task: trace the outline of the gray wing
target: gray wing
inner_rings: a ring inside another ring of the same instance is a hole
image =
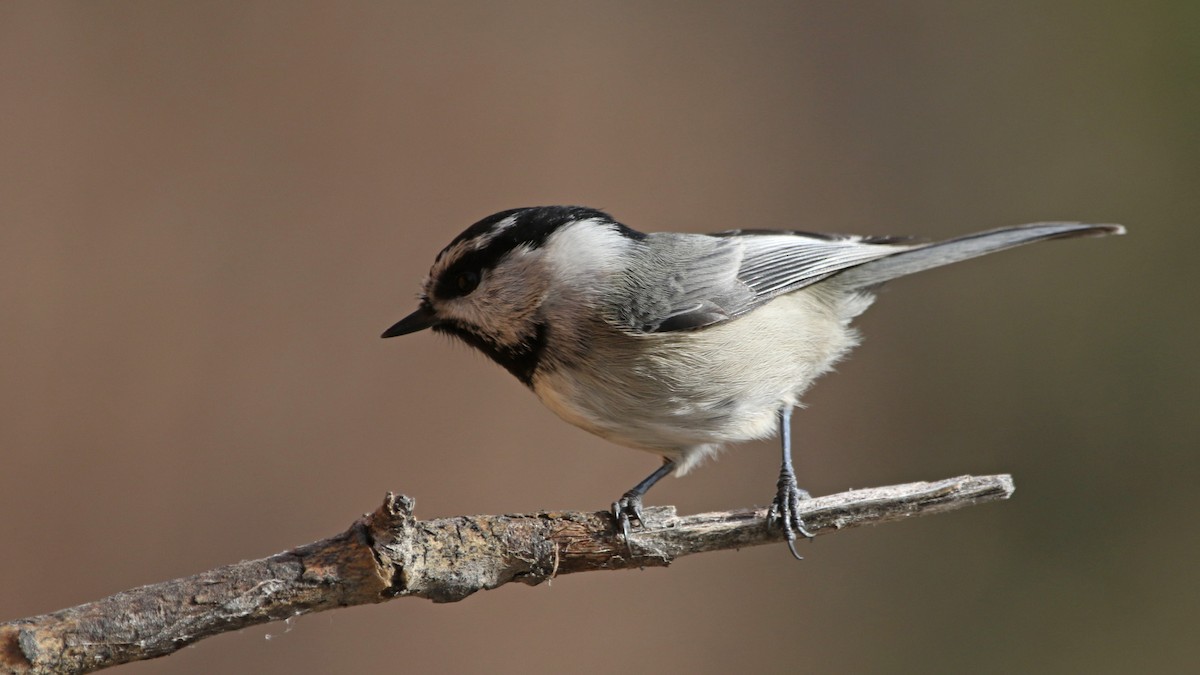
[[[630,291],[618,312],[619,322],[637,332],[668,332],[701,328],[740,316],[778,296],[810,285],[848,268],[914,248],[891,240],[785,232],[757,232],[737,231],[712,235],[698,235],[658,233],[649,235],[642,250],[643,259],[632,267],[641,272],[629,274]]]

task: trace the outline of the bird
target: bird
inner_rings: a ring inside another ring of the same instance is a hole
[[[736,229],[712,233],[640,232],[593,207],[552,205],[509,209],[481,219],[456,236],[439,252],[422,284],[417,308],[381,335],[389,338],[431,329],[474,347],[511,373],[561,419],[612,442],[658,455],[663,463],[612,503],[612,513],[629,549],[633,525],[644,529],[643,499],[648,490],[668,474],[683,475],[728,445],[780,435],[781,466],[766,526],[780,529],[791,554],[797,559],[796,536],[812,537],[798,512],[809,493],[798,486],[793,462],[790,421],[803,393],[860,342],[851,321],[870,306],[880,285],[897,277],[1034,242],[1061,238],[1124,234],[1121,225],[1066,222],[1035,223],[985,231],[932,243],[909,238],[827,234],[794,230]]]

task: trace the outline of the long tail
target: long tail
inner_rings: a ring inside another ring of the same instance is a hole
[[[868,262],[846,270],[839,275],[840,279],[852,288],[863,288],[873,286],[901,276],[1042,240],[1088,236],[1120,235],[1126,231],[1123,226],[1111,224],[1093,224],[1062,222],[1047,222],[1030,224],[981,232],[952,239],[918,246],[900,251],[887,257]]]

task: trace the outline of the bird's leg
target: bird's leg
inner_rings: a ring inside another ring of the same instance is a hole
[[[644,495],[650,488],[674,469],[675,461],[664,457],[664,463],[656,470],[628,491],[612,505],[612,512],[625,538],[627,546],[632,558],[632,551],[630,541],[631,519],[636,520],[640,526],[644,526],[642,515],[642,499]]]
[[[797,513],[800,501],[811,498],[808,492],[798,487],[792,462],[791,447],[790,419],[792,410],[792,406],[786,406],[780,410],[780,434],[782,442],[782,463],[777,488],[777,494],[769,511],[767,521],[768,527],[782,527],[789,550],[796,559],[802,559],[795,549],[795,541],[797,533],[812,540],[813,535],[805,529],[804,523]]]

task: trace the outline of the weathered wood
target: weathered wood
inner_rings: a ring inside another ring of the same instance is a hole
[[[613,517],[606,512],[560,512],[415,520],[411,498],[389,494],[376,511],[361,518],[342,534],[263,559],[240,562],[186,578],[145,586],[50,614],[0,623],[0,673],[78,673],[166,655],[206,637],[254,625],[338,607],[382,602],[398,596],[416,596],[447,603],[514,581],[535,585],[558,575],[585,571],[664,566],[685,555],[783,541],[780,531],[765,527],[765,508],[679,516],[672,507],[650,507],[645,512],[646,528],[634,531],[630,548],[613,529]],[[1008,498],[1014,489],[1010,476],[996,475],[855,490],[805,501],[800,512],[808,529],[818,536],[849,527],[888,522]]]

